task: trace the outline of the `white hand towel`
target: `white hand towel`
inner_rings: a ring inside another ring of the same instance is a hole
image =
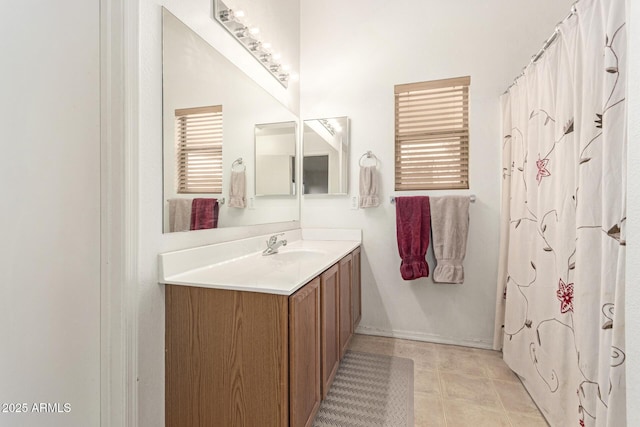
[[[379,204],[377,177],[377,170],[376,166],[361,166],[360,169],[359,183],[360,201],[360,208],[364,208],[377,207]]]
[[[469,223],[469,204],[470,200],[468,196],[445,196],[443,197],[430,197],[431,226],[433,241],[433,249],[437,264],[433,273],[433,281],[439,283],[464,283],[464,272],[462,262],[465,257]]]
[[[229,207],[240,208],[246,208],[246,181],[245,170],[241,171],[231,171],[230,179],[229,202]]]
[[[176,199],[169,199],[169,232],[189,231],[190,227],[192,206],[192,199],[180,198]]]

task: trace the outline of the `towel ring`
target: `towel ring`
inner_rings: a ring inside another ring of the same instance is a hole
[[[236,166],[240,166],[242,167],[242,171],[246,170],[246,165],[243,164],[243,160],[242,157],[240,157],[233,162],[231,167],[232,171]]]
[[[378,164],[378,159],[372,151],[368,151],[362,155],[359,160],[359,166],[364,166],[363,164],[363,160],[369,159],[373,158],[374,159],[376,163],[375,165],[377,166]]]

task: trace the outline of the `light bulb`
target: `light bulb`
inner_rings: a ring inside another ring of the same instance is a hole
[[[254,27],[250,29],[250,33],[253,35],[257,35],[260,31],[261,30],[257,27]]]
[[[273,56],[269,53],[264,53],[260,55],[260,60],[263,62],[267,63],[271,60],[271,56]]]
[[[340,132],[342,129],[340,125],[337,121],[332,119],[332,120],[329,121],[329,125],[337,132]]]
[[[276,53],[272,55],[273,59],[277,61],[281,59],[281,55],[280,53]]]
[[[252,52],[256,52],[260,50],[261,43],[259,41],[255,40],[254,40],[249,43],[249,48]]]
[[[270,50],[272,46],[271,43],[267,42],[266,42],[262,44],[263,48],[263,49],[268,50]]]
[[[219,14],[220,15],[220,19],[224,22],[229,21],[230,17],[230,10],[221,10]]]

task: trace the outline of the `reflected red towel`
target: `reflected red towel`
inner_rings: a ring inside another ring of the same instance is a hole
[[[192,202],[191,222],[190,227],[191,230],[195,230],[217,228],[219,206],[216,198],[194,198]]]
[[[430,229],[430,209],[429,198],[425,196],[417,196],[413,197],[396,197],[396,217],[397,239],[399,253],[402,260],[400,269],[403,280],[413,280],[422,277],[428,277],[429,273],[429,268],[425,258],[429,243]]]

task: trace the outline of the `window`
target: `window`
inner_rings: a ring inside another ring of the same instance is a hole
[[[208,106],[195,108],[179,109],[175,110],[177,155],[177,193],[222,193],[222,106]]]
[[[468,97],[470,76],[457,78],[409,84],[395,85],[395,190],[469,189],[469,136]]]

